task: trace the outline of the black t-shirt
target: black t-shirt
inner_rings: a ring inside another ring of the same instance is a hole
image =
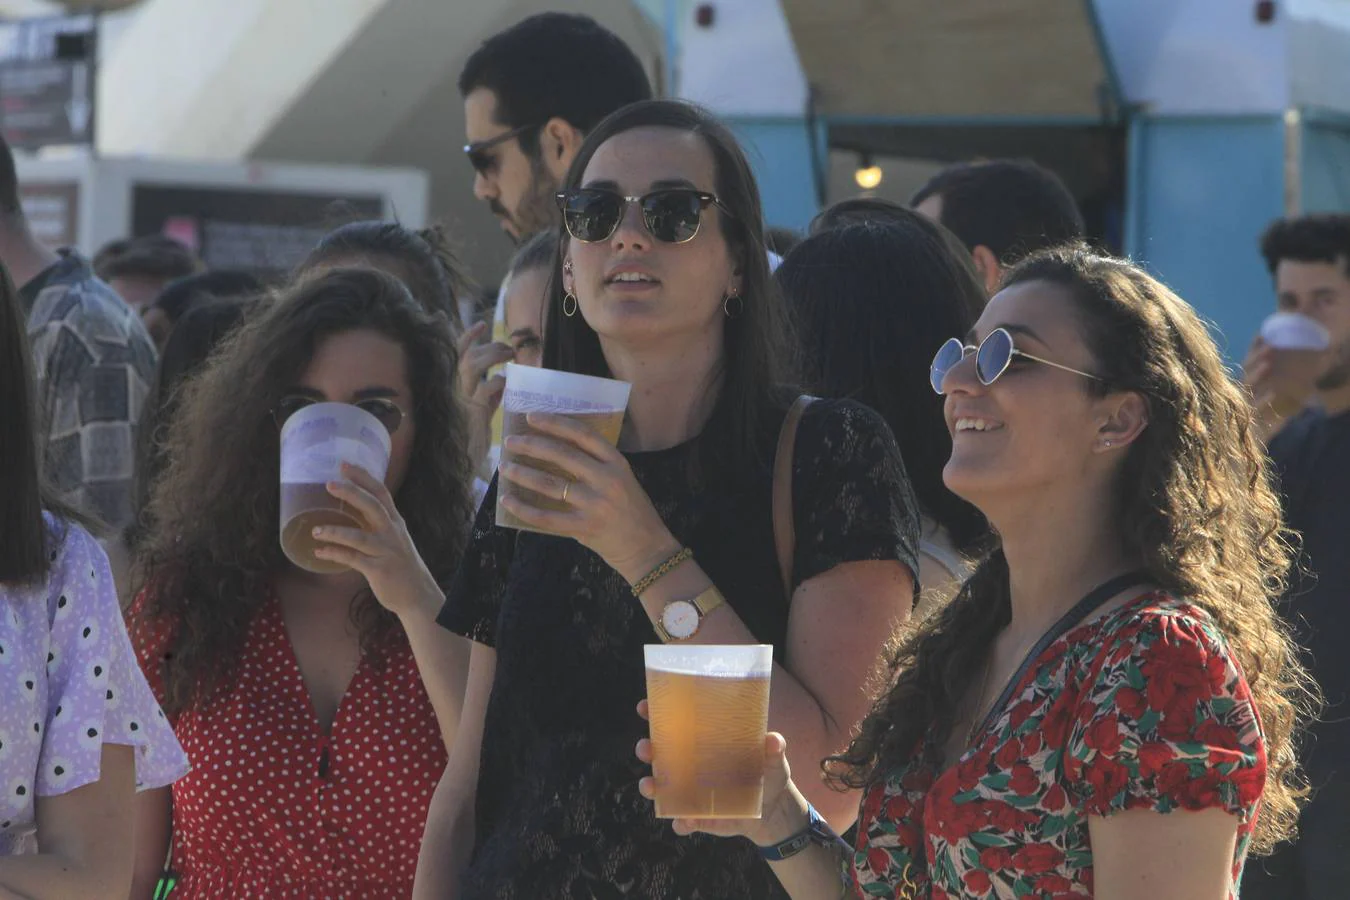
[[[629,896],[652,900],[712,900],[786,897],[767,865],[747,840],[676,836],[636,789],[645,769],[634,756],[634,744],[647,730],[633,709],[645,693],[643,644],[659,642],[648,618],[622,577],[575,541],[494,527],[495,481],[480,511],[468,551],[438,620],[444,627],[497,650],[496,674],[486,716],[477,790],[475,848],[461,886],[461,897],[531,900]],[[894,559],[916,572],[917,506],[893,438],[880,416],[857,404],[820,400],[806,410],[797,437],[793,481],[796,540],[794,585],[845,562]],[[693,549],[697,560],[759,641],[773,644],[781,662],[789,603],[784,596],[772,538],[771,468],[730,490],[702,490],[690,481],[695,441],[665,451],[626,454],[639,482],[678,541]],[[772,459],[780,414],[763,438],[766,459]],[[862,595],[846,603],[868,603]]]
[[[1282,607],[1305,654],[1305,660],[1325,695],[1326,706],[1311,730],[1314,738],[1303,760],[1314,785],[1350,777],[1350,412],[1329,417],[1320,411],[1304,411],[1272,439],[1268,449],[1279,477],[1288,526],[1302,534],[1303,546],[1299,569],[1291,578],[1291,585]]]

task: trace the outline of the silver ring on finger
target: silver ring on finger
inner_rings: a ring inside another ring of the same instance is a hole
[[[559,501],[565,504],[568,502],[568,497],[570,489],[573,483],[573,479],[568,479],[564,484]]]

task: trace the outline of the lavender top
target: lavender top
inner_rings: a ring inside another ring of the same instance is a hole
[[[187,773],[188,761],[139,669],[123,622],[107,558],[95,540],[78,525],[61,523],[49,516],[45,518],[53,536],[53,564],[46,581],[20,587],[0,585],[0,856],[35,849],[35,796],[56,796],[99,780],[101,747],[106,743],[134,746],[137,790],[164,787]]]

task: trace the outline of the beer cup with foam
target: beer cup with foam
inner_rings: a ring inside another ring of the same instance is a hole
[[[611,445],[616,445],[623,422],[631,385],[621,381],[508,363],[506,367],[506,385],[502,399],[503,422],[503,439],[511,436],[535,433],[526,420],[529,413],[547,413],[564,416],[585,422],[598,431]],[[568,508],[559,495],[551,496],[535,492],[503,479],[498,480],[497,526],[541,532],[512,515],[501,503],[502,496],[512,495],[537,508],[564,512]],[[523,456],[515,456],[503,448],[503,462],[517,461],[565,480],[571,477],[568,473],[548,463]]]
[[[287,557],[300,568],[319,574],[334,574],[345,570],[344,566],[314,556],[318,544],[312,534],[314,527],[331,525],[359,528],[364,527],[364,521],[357,511],[329,493],[326,486],[328,482],[344,480],[340,470],[343,463],[359,466],[379,481],[385,477],[391,452],[391,437],[382,423],[374,416],[354,405],[327,402],[308,405],[288,417],[281,430],[280,501],[281,545]]]
[[[772,645],[709,645],[671,644],[645,646],[646,681],[653,763],[655,815],[660,818],[760,818],[762,802],[764,758],[772,664]]]

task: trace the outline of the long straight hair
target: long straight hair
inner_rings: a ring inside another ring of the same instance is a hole
[[[780,293],[770,277],[764,240],[763,212],[758,188],[746,156],[732,132],[710,112],[690,103],[671,100],[653,100],[632,104],[608,116],[587,136],[566,176],[564,188],[578,188],[597,149],[611,138],[638,128],[657,127],[698,135],[712,151],[715,169],[715,193],[732,215],[710,206],[704,215],[719,215],[731,259],[741,274],[743,307],[738,315],[727,317],[719,375],[722,384],[711,415],[700,439],[697,460],[700,470],[740,478],[766,466],[763,435],[776,425],[774,411],[785,408],[793,392],[785,387],[790,380],[788,325]],[[571,237],[560,226],[558,255],[546,297],[544,367],[612,378],[598,336],[582,315],[567,316],[562,313],[564,289],[559,273]]]
[[[38,439],[40,419],[36,397],[33,360],[27,334],[27,327],[18,294],[6,268],[0,263],[0,584],[24,584],[39,580],[49,573],[54,557],[54,542],[59,542],[59,535],[52,535],[43,520],[44,509],[64,520],[88,524],[88,520],[58,500],[42,479],[42,456]]]
[[[805,387],[820,396],[851,399],[873,408],[884,417],[895,436],[922,510],[943,527],[961,551],[973,558],[986,548],[990,531],[982,513],[945,487],[942,474],[953,447],[944,417],[943,399],[929,387],[929,365],[940,344],[952,337],[964,337],[977,319],[986,297],[967,252],[947,230],[910,210],[896,207],[885,220],[859,221],[820,231],[804,240],[788,254],[774,276],[784,292],[802,344]]]

